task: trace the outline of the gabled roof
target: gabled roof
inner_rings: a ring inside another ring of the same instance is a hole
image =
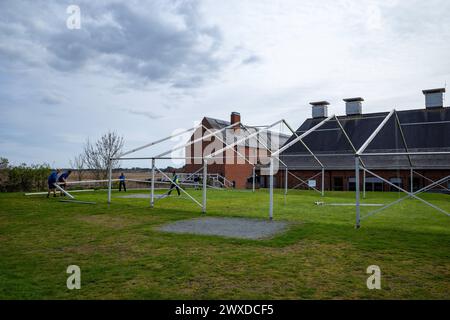
[[[409,151],[450,151],[450,108],[440,108],[397,111],[398,116]],[[336,120],[332,119],[317,130],[312,133],[303,140],[319,159],[326,168],[341,169],[354,169],[354,151],[339,126]],[[358,150],[370,136],[388,114],[388,112],[345,116],[339,116],[338,119],[355,147]],[[401,132],[398,128],[394,114],[364,152],[404,152],[405,150]],[[281,159],[291,168],[321,168],[302,144],[298,142],[281,154]],[[380,156],[374,157],[362,156],[368,168],[410,168],[408,156]],[[438,168],[450,168],[450,157],[446,155],[432,156],[411,156],[413,166],[427,168],[432,166]],[[308,119],[296,130],[299,135],[321,122],[323,119]],[[287,143],[296,137],[292,136]]]
[[[262,143],[267,143],[267,146],[270,147],[272,142],[276,137],[278,140],[278,147],[282,147],[290,137],[291,136],[268,130],[270,131],[263,131],[260,138]],[[208,127],[209,123],[209,128],[219,130],[231,125],[232,124],[228,121],[207,117],[204,117],[203,121],[207,123],[203,124]],[[245,126],[251,129],[261,130],[260,128],[256,128],[251,126]],[[246,146],[248,146],[248,141],[246,141]],[[243,129],[243,125],[239,126]]]

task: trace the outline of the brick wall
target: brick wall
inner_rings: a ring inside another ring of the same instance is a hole
[[[325,190],[349,191],[349,185],[350,179],[355,177],[355,173],[354,170],[325,170],[324,186]],[[410,170],[372,170],[379,176],[389,181],[392,178],[400,178],[402,183],[401,187],[409,191],[410,189]],[[415,171],[428,178],[435,181],[447,176],[450,175],[450,170],[415,170]],[[307,182],[308,178],[320,172],[320,170],[312,171],[314,170],[290,170],[290,172]],[[414,173],[414,189],[416,190],[421,188],[430,184],[431,182],[424,178]],[[284,188],[285,178],[285,171],[282,169],[276,174],[277,184],[280,188]],[[291,175],[288,175],[288,187],[293,188],[301,182]],[[321,189],[322,177],[320,173],[315,179],[317,185],[317,189]],[[382,191],[391,191],[391,186],[383,182]],[[360,177],[360,186],[362,189],[363,179],[363,173],[361,170]],[[335,183],[339,181],[339,179],[342,179],[342,189]],[[302,184],[298,189],[309,189],[306,185]],[[366,178],[374,177],[367,173]]]

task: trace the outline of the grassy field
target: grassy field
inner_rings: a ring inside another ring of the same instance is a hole
[[[285,205],[281,190],[275,193],[275,219],[290,221],[290,230],[272,239],[260,240],[242,240],[209,236],[171,234],[158,231],[157,227],[167,222],[200,217],[200,208],[190,201],[173,197],[159,200],[154,209],[150,209],[146,199],[122,199],[114,192],[113,205],[106,205],[106,192],[78,194],[79,200],[98,201],[98,205],[84,205],[58,202],[59,198],[25,197],[21,194],[0,194],[0,299],[7,299],[293,299],[450,299],[450,218],[415,200],[407,200],[362,222],[362,229],[354,229],[355,207],[316,206],[313,201],[323,200],[317,193],[306,191],[290,192]],[[234,191],[208,191],[208,215],[264,218],[268,217],[268,195],[265,189],[255,193]],[[379,265],[382,273],[382,290],[368,290],[366,286],[366,268],[370,265]],[[66,287],[66,267],[73,264],[81,266],[81,290],[70,291]],[[386,203],[403,195],[396,193],[368,193],[367,203]],[[323,202],[354,202],[354,193],[328,192]],[[424,198],[450,212],[450,195],[425,194]],[[366,213],[374,208],[364,207],[361,212]],[[201,200],[201,191],[192,191]]]

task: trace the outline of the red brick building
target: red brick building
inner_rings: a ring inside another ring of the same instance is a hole
[[[186,155],[187,159],[184,172],[189,173],[200,172],[203,165],[202,155],[209,154],[223,148],[232,141],[237,141],[254,132],[258,131],[262,133],[257,135],[257,139],[250,139],[242,145],[233,147],[233,149],[246,157],[248,161],[231,149],[223,153],[221,157],[215,159],[216,164],[208,162],[208,174],[216,174],[223,178],[223,182],[228,185],[232,185],[237,188],[242,189],[251,187],[254,167],[259,180],[259,167],[261,163],[260,157],[268,153],[264,145],[270,148],[273,144],[274,149],[285,143],[289,136],[279,134],[271,131],[267,134],[260,128],[248,126],[244,127],[241,123],[241,115],[237,112],[231,112],[230,121],[222,120],[206,117],[202,119],[202,126],[197,129],[190,138],[191,143],[206,135],[211,131],[216,132],[223,130],[224,135],[220,135],[220,138],[212,137],[206,141],[198,142],[186,147]],[[258,138],[264,144],[258,144]],[[277,144],[275,147],[275,140]]]

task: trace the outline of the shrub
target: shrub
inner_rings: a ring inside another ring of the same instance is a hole
[[[7,168],[2,170],[2,177],[0,180],[0,191],[5,192],[13,192],[22,191],[24,192],[45,190],[47,187],[47,179],[51,171],[50,167],[46,164],[42,165],[34,165],[28,166],[25,164],[18,166],[10,166]]]

